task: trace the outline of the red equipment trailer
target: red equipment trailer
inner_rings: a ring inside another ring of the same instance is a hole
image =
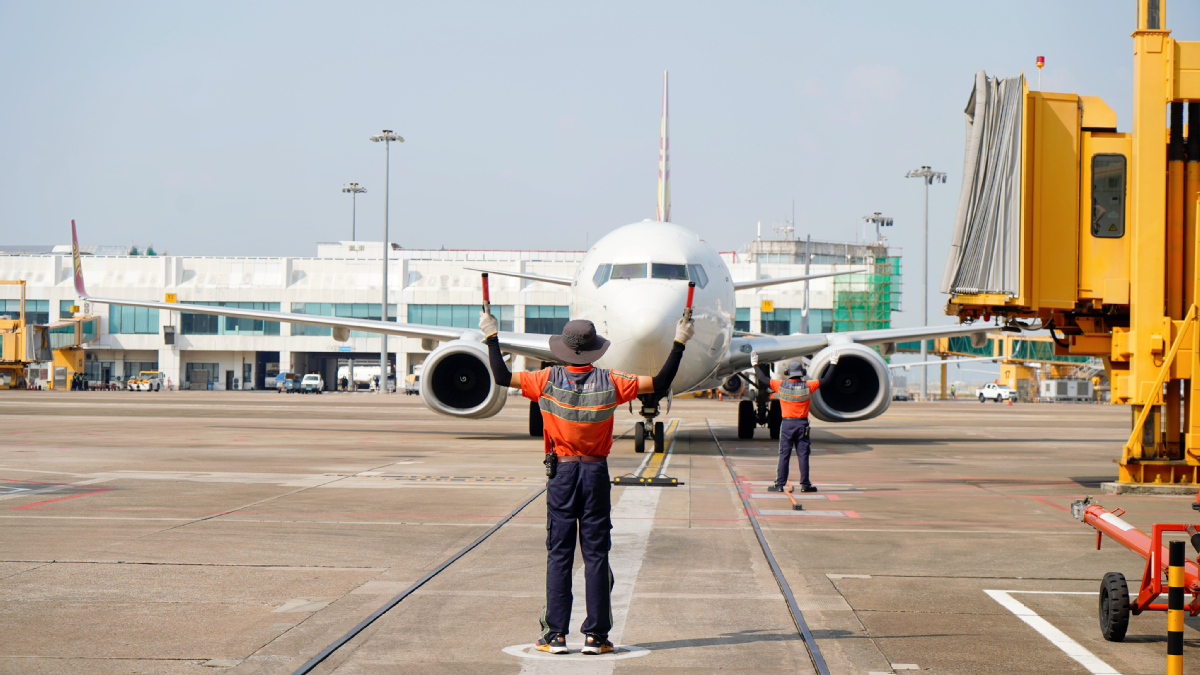
[[[1099,605],[1099,618],[1103,636],[1110,641],[1123,641],[1127,630],[1130,614],[1137,615],[1144,611],[1167,611],[1168,603],[1158,601],[1160,595],[1165,592],[1163,578],[1169,566],[1169,553],[1162,541],[1163,532],[1185,532],[1185,524],[1155,524],[1149,537],[1119,517],[1126,512],[1120,508],[1108,511],[1088,497],[1072,504],[1072,516],[1097,530],[1096,549],[1100,549],[1102,536],[1106,535],[1146,560],[1141,586],[1136,597],[1131,599],[1127,583],[1123,573],[1108,572],[1101,583]],[[1200,613],[1200,567],[1195,560],[1186,560],[1184,568],[1184,589],[1193,596],[1186,608],[1192,617]]]

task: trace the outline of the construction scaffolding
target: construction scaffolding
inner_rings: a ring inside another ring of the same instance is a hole
[[[875,258],[866,261],[869,270],[862,273],[841,275],[834,278],[833,321],[833,332],[841,332],[890,328],[891,312],[900,311],[902,290],[900,256]]]

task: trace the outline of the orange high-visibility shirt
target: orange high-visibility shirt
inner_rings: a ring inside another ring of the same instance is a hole
[[[776,396],[781,402],[782,418],[807,418],[809,413],[810,401],[811,394],[819,388],[819,381],[815,380],[808,381],[798,380],[773,380],[769,381],[771,389],[776,392]]]
[[[584,455],[605,456],[609,454],[613,440],[613,418],[617,405],[637,399],[638,378],[634,375],[586,366],[556,366],[536,372],[520,372],[521,393],[525,397],[538,402],[543,420],[545,450],[548,454],[552,446],[557,455]]]

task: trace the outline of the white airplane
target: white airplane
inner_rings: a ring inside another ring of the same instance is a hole
[[[741,396],[752,352],[765,363],[810,357],[810,373],[821,373],[830,365],[836,366],[836,385],[813,394],[811,414],[825,422],[850,422],[870,419],[883,413],[891,403],[890,367],[871,345],[888,354],[897,342],[970,334],[977,345],[994,326],[921,327],[778,336],[734,335],[735,291],[850,273],[842,272],[736,282],[717,250],[686,228],[670,222],[669,165],[666,77],[664,73],[657,218],[617,228],[594,244],[570,278],[489,270],[477,270],[570,287],[570,317],[591,320],[613,344],[596,366],[641,375],[654,375],[671,350],[676,321],[684,310],[689,281],[695,283],[694,305],[695,337],[689,342],[667,400],[668,411],[672,395],[721,387],[731,396]],[[420,392],[424,403],[438,413],[460,418],[487,418],[499,413],[507,400],[507,389],[494,384],[482,335],[479,330],[187,304],[186,312],[330,327],[335,340],[347,341],[351,329],[423,339],[433,349],[424,362]],[[739,438],[752,438],[756,427],[766,425],[777,439],[780,417],[777,401],[769,400],[770,390],[759,385],[755,399],[739,402]],[[503,332],[498,335],[504,352],[546,362],[556,361],[548,346],[549,335]],[[663,451],[663,422],[655,422],[661,399],[652,394],[642,396],[641,417],[634,434],[635,450],[643,453],[646,440],[652,437],[655,451]],[[93,302],[174,311],[185,310],[180,304],[89,296],[85,287],[73,220],[74,283],[79,296]],[[530,434],[541,436],[541,416],[536,402],[530,404]]]

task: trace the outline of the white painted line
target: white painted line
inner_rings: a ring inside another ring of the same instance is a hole
[[[1008,594],[1022,591],[985,590],[984,592],[1027,624],[1036,630],[1053,644],[1079,663],[1094,675],[1121,675],[1114,668],[1101,660],[1085,648],[1021,603]],[[1085,594],[1080,592],[1072,592],[1068,594]],[[1046,594],[1051,592],[1040,592]]]
[[[920,667],[916,664],[891,664],[892,670],[920,670]]]
[[[791,510],[780,510],[758,509],[757,514],[763,516],[789,516],[802,517],[806,516],[813,517],[847,517],[846,512],[840,511],[815,511],[805,510],[801,511]]]

